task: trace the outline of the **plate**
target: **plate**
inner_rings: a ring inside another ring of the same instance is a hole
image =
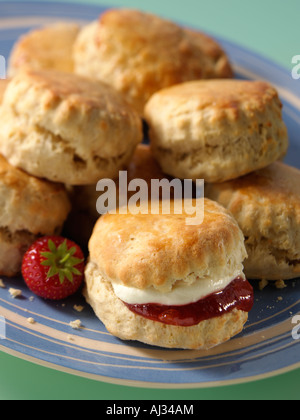
[[[130,386],[161,388],[184,388],[217,386],[257,380],[291,370],[300,366],[300,279],[289,281],[282,290],[271,284],[261,291],[254,281],[255,303],[243,332],[224,344],[207,351],[169,350],[133,342],[122,341],[109,334],[79,293],[61,302],[49,302],[33,296],[21,278],[4,279],[5,288],[0,288],[0,350],[30,361],[62,371],[97,380]],[[285,162],[300,168],[300,97],[295,94],[295,81],[289,72],[260,56],[228,41],[217,38],[230,57],[237,78],[268,80],[277,87],[283,104],[283,117],[289,130],[290,146]],[[34,27],[63,19],[77,20],[82,23],[93,20],[104,11],[104,7],[73,4],[62,4],[27,2],[10,2],[1,2],[0,35],[0,54],[7,58],[13,44],[21,34]],[[21,290],[23,295],[14,299],[9,292],[10,287]],[[82,327],[74,330],[69,323],[77,319],[81,321]],[[82,311],[77,311],[80,306],[84,307]],[[30,322],[31,317],[36,323]]]

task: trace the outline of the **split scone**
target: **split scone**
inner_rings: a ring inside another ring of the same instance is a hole
[[[58,234],[60,233],[71,207],[66,190],[63,185],[35,178],[20,170],[12,166],[0,155],[0,205],[1,209],[0,220],[0,275],[7,276],[13,276],[20,273],[22,260],[24,254],[30,245],[40,236]]]
[[[82,28],[74,44],[74,65],[76,73],[105,82],[111,85],[125,96],[128,102],[132,104],[139,113],[143,115],[144,105],[151,95],[162,88],[189,80],[232,77],[233,73],[228,58],[218,43],[210,37],[201,32],[184,28],[172,22],[151,14],[136,10],[124,9],[112,9],[103,13],[98,20],[90,23]]]
[[[0,113],[0,151],[11,164],[22,169],[35,176],[71,185],[83,185],[95,183],[101,178],[118,176],[118,171],[129,163],[137,145],[143,140],[142,124],[139,116],[123,99],[119,94],[110,87],[99,82],[94,82],[70,73],[50,71],[28,71],[18,73],[10,82],[5,91]]]
[[[244,261],[245,273],[248,278],[272,280],[285,280],[300,277],[300,171],[281,162],[275,162],[267,167],[238,179],[219,184],[207,184],[205,188],[206,196],[217,201],[229,210],[235,218],[244,234],[248,258]]]
[[[101,217],[96,224],[89,243],[90,259],[85,271],[86,284],[84,293],[87,301],[92,307],[95,313],[113,335],[125,340],[137,340],[148,344],[170,348],[205,349],[222,343],[241,331],[253,304],[253,289],[245,278],[242,263],[246,255],[243,235],[236,222],[226,210],[216,203],[206,199],[199,199],[194,205],[204,205],[204,219],[202,224],[189,226],[186,222],[187,215],[183,210],[182,214],[107,214]]]
[[[9,77],[13,77],[20,71],[30,69],[35,70],[50,69],[68,72],[73,72],[73,64],[72,51],[75,40],[80,30],[80,26],[76,23],[67,21],[65,22],[61,21],[47,26],[35,29],[21,36],[14,45],[8,63],[8,73]]]
[[[66,224],[66,228],[69,234],[72,238],[83,246],[87,246],[89,240],[94,226],[100,215],[95,206],[100,195],[104,191],[97,191],[96,184],[91,185],[87,185],[75,186],[70,189],[70,197],[72,204],[72,210],[69,215]],[[149,188],[149,193],[151,193],[151,180],[156,178],[160,180],[166,178],[159,165],[154,158],[151,152],[149,145],[143,144],[139,144],[136,149],[132,158],[125,170],[127,180],[126,185],[121,185],[121,190],[120,192],[119,178],[115,179],[116,189],[116,205],[118,206],[120,194],[124,195],[127,194],[127,201],[134,193],[134,191],[127,191],[128,187],[131,181],[137,179],[141,179],[146,181]],[[126,191],[122,191],[125,187]]]
[[[269,84],[261,81],[222,80],[188,82],[162,90],[151,97],[145,108],[145,118],[149,125],[149,135],[152,149],[164,172],[180,178],[204,179],[208,182],[221,182],[235,178],[266,166],[275,161],[285,154],[288,147],[287,129],[282,119],[282,105],[275,88]]]

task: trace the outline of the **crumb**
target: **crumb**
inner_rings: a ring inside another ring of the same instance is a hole
[[[0,286],[1,288],[5,288],[5,285],[2,279],[0,279]]]
[[[73,308],[78,312],[82,312],[84,308],[84,306],[78,305],[74,305]]]
[[[74,341],[74,337],[72,335],[68,335],[68,337],[67,337],[69,341]]]
[[[74,329],[79,329],[81,326],[81,321],[79,320],[74,320],[76,321],[72,321],[68,324]]]
[[[28,320],[27,321],[31,324],[35,324],[36,322],[34,318],[30,317],[26,319]]]
[[[30,296],[29,299],[31,301],[32,301],[36,298],[34,296]]]
[[[278,289],[282,289],[286,287],[287,287],[287,286],[283,280],[277,280],[275,283],[276,288]]]
[[[9,292],[13,298],[16,298],[22,295],[22,291],[18,289],[10,288],[9,287]]]
[[[261,279],[259,283],[259,290],[263,290],[268,284],[268,280],[265,279]]]
[[[277,300],[280,301],[284,300],[283,299],[283,297],[282,296],[278,296]]]

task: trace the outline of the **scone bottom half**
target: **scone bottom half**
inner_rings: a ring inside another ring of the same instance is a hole
[[[119,219],[120,215],[106,215],[97,222],[89,244],[90,256],[86,269],[84,295],[96,314],[110,333],[124,340],[135,340],[152,345],[169,348],[198,349],[207,349],[223,343],[242,331],[254,302],[252,287],[243,274],[242,262],[246,255],[243,239],[239,228],[228,212],[224,212],[217,204],[207,201],[208,210],[202,226],[184,226],[184,218],[178,219],[177,215],[157,216],[148,215],[144,218],[137,215],[124,215]],[[104,241],[107,232],[111,233],[110,244]],[[187,276],[172,277],[175,272],[180,273],[186,272]],[[102,250],[104,242],[108,253],[104,256]],[[155,265],[161,257],[166,264]],[[114,264],[115,255],[119,255],[119,264]],[[169,271],[169,277],[164,278],[164,270]],[[164,232],[160,231],[162,224],[166,224]],[[104,265],[100,255],[108,262]],[[181,231],[181,237],[178,236],[178,227]],[[126,239],[130,231],[131,240]],[[135,265],[133,258],[132,250],[135,255]],[[214,254],[207,254],[214,249]],[[133,230],[133,222],[137,227]],[[169,235],[173,236],[171,243]]]

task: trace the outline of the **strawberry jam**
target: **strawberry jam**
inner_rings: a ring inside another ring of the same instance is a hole
[[[254,301],[253,292],[253,288],[247,280],[239,276],[232,281],[227,287],[220,291],[212,293],[196,302],[184,305],[165,305],[153,303],[145,304],[130,304],[124,303],[131,311],[146,318],[166,324],[178,326],[189,326],[196,325],[204,320],[220,316],[231,311],[235,308],[247,312],[251,310]]]

